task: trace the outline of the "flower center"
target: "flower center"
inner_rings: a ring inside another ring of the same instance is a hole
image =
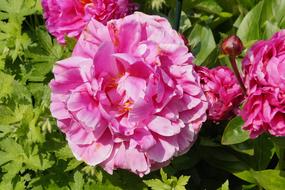
[[[92,0],[80,0],[80,2],[84,5],[91,3],[92,3]]]
[[[121,107],[120,105],[120,108],[119,112],[121,113],[124,113],[129,112],[132,108],[132,106],[134,102],[131,100],[126,101]]]
[[[126,103],[125,101],[123,108],[124,106],[124,110],[128,111],[131,110],[131,107],[134,102],[130,100],[129,99]]]

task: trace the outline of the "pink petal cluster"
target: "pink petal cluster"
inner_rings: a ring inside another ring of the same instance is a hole
[[[105,24],[112,19],[121,18],[133,12],[137,7],[137,5],[131,2],[131,0],[42,0],[42,4],[44,13],[44,17],[46,21],[46,26],[50,33],[56,37],[59,43],[65,43],[65,36],[78,38],[82,31],[89,21],[93,18]]]
[[[243,98],[241,90],[239,85],[234,74],[228,67],[222,66],[217,67],[212,69],[208,69],[207,67],[196,66],[195,69],[200,77],[201,85],[208,100],[209,104],[208,114],[208,118],[216,122],[221,120],[228,119],[235,114]]]
[[[167,20],[158,16],[150,16],[138,12],[122,19],[109,21],[106,26],[99,22],[92,19],[82,34],[74,50],[72,57],[58,62],[53,70],[55,78],[50,84],[52,90],[51,107],[52,115],[57,119],[59,127],[65,134],[72,151],[78,160],[82,160],[91,165],[100,165],[109,173],[118,168],[129,170],[141,176],[147,174],[152,170],[167,165],[173,157],[186,152],[192,146],[202,124],[206,119],[206,112],[208,105],[206,98],[199,84],[199,79],[193,68],[192,61],[193,57],[178,34],[171,27]]]
[[[244,129],[249,131],[251,138],[255,138],[264,132],[268,132],[275,136],[285,136],[285,30],[282,30],[274,35],[271,39],[257,42],[248,52],[243,62],[243,68],[245,75],[245,85],[248,90],[247,91],[248,96],[241,114],[242,117],[245,121]]]

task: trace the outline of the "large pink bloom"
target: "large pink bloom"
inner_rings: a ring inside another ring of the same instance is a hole
[[[201,79],[201,84],[205,94],[209,102],[208,118],[214,121],[220,121],[226,119],[228,119],[235,114],[243,97],[240,87],[235,77],[233,72],[227,67],[221,66],[211,69],[204,67],[196,66],[195,69],[200,77]]]
[[[245,85],[248,90],[248,97],[241,114],[242,118],[245,120],[245,124],[243,128],[249,131],[252,138],[255,138],[264,132],[268,132],[275,136],[285,136],[285,30],[282,30],[274,35],[271,39],[257,42],[249,51],[243,61],[243,69],[245,73]]]
[[[65,134],[72,151],[78,160],[82,160],[91,165],[100,165],[109,173],[118,168],[127,169],[141,176],[150,172],[151,170],[168,164],[172,157],[184,153],[191,147],[195,140],[202,123],[206,119],[207,101],[200,87],[198,77],[193,69],[192,61],[193,57],[178,34],[173,30],[166,19],[156,16],[149,16],[138,12],[122,19],[109,21],[106,26],[95,20],[91,20],[87,28],[82,34],[75,48],[72,57],[58,62],[53,71],[56,78],[51,81],[52,97],[51,110],[52,114],[58,121],[58,125]]]
[[[112,19],[124,17],[128,14],[133,12],[136,8],[136,4],[129,2],[132,0],[42,0],[42,4],[44,13],[44,17],[46,20],[46,26],[50,33],[56,37],[59,43],[65,43],[65,36],[78,38],[84,28],[90,20],[92,18],[93,18],[105,24]]]

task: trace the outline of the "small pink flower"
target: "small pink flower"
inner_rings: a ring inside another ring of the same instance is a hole
[[[92,19],[82,34],[74,50],[72,57],[58,62],[53,71],[56,78],[49,83],[52,90],[51,107],[52,115],[57,119],[59,128],[65,133],[68,142],[76,158],[94,166],[99,164],[109,173],[118,168],[127,169],[141,176],[148,173],[152,170],[167,165],[173,157],[185,153],[193,144],[202,124],[206,120],[207,101],[199,84],[199,79],[193,68],[192,61],[193,57],[178,34],[171,27],[167,20],[158,16],[149,16],[138,12],[123,19],[109,21],[106,26],[97,21]]]
[[[78,38],[84,28],[92,17],[105,25],[109,20],[123,17],[131,13],[136,9],[137,9],[137,5],[129,1],[132,0],[42,0],[42,4],[44,13],[44,17],[46,21],[46,25],[49,32],[57,38],[58,42],[64,44],[65,42],[65,36]]]
[[[251,138],[255,138],[265,132],[268,132],[275,136],[285,136],[285,30],[282,30],[274,35],[270,40],[263,40],[256,43],[252,47],[248,52],[243,62],[243,68],[245,75],[245,85],[247,89],[248,98],[247,98],[243,109],[240,114],[245,121],[244,129],[249,131]]]
[[[195,69],[200,77],[201,79],[201,84],[205,94],[209,102],[208,118],[214,121],[220,121],[226,119],[228,119],[235,114],[243,98],[241,90],[239,85],[235,77],[233,72],[227,67],[221,66],[211,69],[204,67],[196,66]]]

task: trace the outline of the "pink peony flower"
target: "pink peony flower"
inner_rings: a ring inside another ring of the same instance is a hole
[[[123,17],[137,9],[137,5],[129,1],[132,0],[42,0],[42,4],[44,12],[44,17],[46,21],[46,25],[49,32],[57,38],[58,42],[64,44],[65,42],[65,36],[78,38],[84,28],[92,17],[105,25],[109,20]]]
[[[193,145],[202,123],[206,120],[207,101],[199,84],[199,79],[193,68],[192,61],[193,57],[178,34],[171,27],[167,20],[158,16],[150,16],[138,12],[122,19],[109,21],[106,26],[97,21],[92,19],[82,34],[74,50],[72,57],[58,62],[53,71],[56,78],[49,83],[52,90],[51,107],[52,114],[58,121],[58,126],[65,134],[72,151],[78,160],[83,160],[88,164],[94,166],[99,164],[109,173],[118,168],[126,169],[142,176],[157,168],[167,165],[173,157],[184,153]]]
[[[243,98],[241,90],[239,85],[235,77],[233,72],[228,68],[224,66],[220,66],[212,69],[209,69],[205,67],[196,66],[195,69],[200,77],[201,79],[201,84],[205,94],[209,102],[208,118],[214,121],[220,121],[226,119],[228,119],[235,114]]]
[[[241,111],[241,115],[245,122],[243,128],[249,131],[251,138],[255,138],[264,132],[268,132],[275,136],[285,136],[285,30],[282,30],[274,35],[270,40],[263,40],[256,43],[252,47],[248,52],[243,62],[243,68],[245,75],[245,85],[248,90],[247,91],[248,97],[245,103],[243,110]]]

